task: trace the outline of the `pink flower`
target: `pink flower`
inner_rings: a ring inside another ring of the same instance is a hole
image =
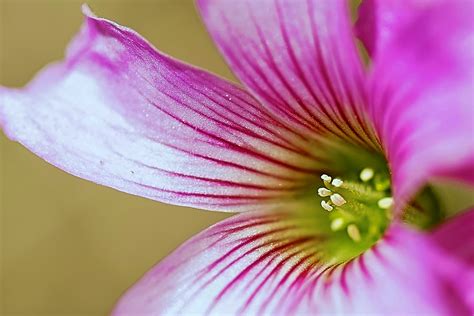
[[[156,266],[125,294],[113,311],[115,315],[222,314],[301,314],[364,313],[461,315],[474,313],[474,210],[468,210],[441,224],[443,210],[427,184],[437,178],[449,178],[474,184],[474,28],[473,23],[474,1],[367,0],[361,7],[356,31],[370,54],[371,64],[364,68],[358,53],[345,1],[239,0],[202,0],[197,3],[204,20],[221,51],[246,89],[162,54],[132,30],[95,16],[85,7],[86,22],[70,46],[65,61],[48,67],[23,90],[0,88],[0,124],[7,135],[57,167],[75,175],[123,191],[165,202],[212,210],[243,212],[197,235]]]

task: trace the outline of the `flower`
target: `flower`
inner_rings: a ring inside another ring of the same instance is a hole
[[[49,162],[70,173],[133,194],[165,202],[213,210],[243,212],[208,229],[191,239],[149,272],[123,296],[113,312],[117,315],[180,314],[268,314],[387,313],[471,314],[474,310],[474,210],[468,210],[441,224],[443,211],[427,183],[440,176],[474,184],[473,99],[473,3],[469,1],[367,1],[360,7],[360,18],[356,28],[372,60],[367,70],[360,60],[345,1],[263,1],[200,0],[197,5],[216,43],[247,90],[160,53],[134,31],[95,16],[84,6],[86,21],[79,35],[72,41],[65,61],[48,67],[23,90],[0,88],[0,124],[7,135]]]

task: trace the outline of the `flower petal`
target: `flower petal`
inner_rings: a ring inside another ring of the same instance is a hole
[[[442,225],[434,232],[433,237],[437,244],[450,254],[456,256],[474,269],[474,209],[471,209],[458,215],[451,219],[446,223]]]
[[[445,252],[444,256],[449,256],[458,260],[461,265],[460,269],[464,271],[470,271],[469,277],[459,282],[459,286],[464,294],[464,301],[466,301],[471,311],[474,311],[474,224],[474,208],[463,212],[442,225],[433,232],[432,240]],[[446,270],[455,277],[458,272],[456,269],[448,269],[453,266],[449,266]]]
[[[383,52],[384,48],[394,35],[394,33],[399,24],[406,23],[422,10],[433,2],[432,0],[427,1],[409,0],[400,1],[396,0],[363,0],[358,11],[358,19],[355,26],[356,33],[365,46],[370,56],[374,58],[377,53]]]
[[[315,177],[323,159],[314,152],[318,144],[294,132],[274,118],[247,93],[238,87],[211,74],[184,64],[160,53],[135,32],[107,20],[95,17],[85,6],[86,20],[82,30],[69,47],[66,61],[48,67],[23,90],[0,88],[0,124],[9,137],[20,142],[36,154],[60,168],[75,175],[134,194],[162,201],[208,209],[235,210],[249,204],[280,202],[305,185],[306,179]]]
[[[422,313],[433,315],[467,315],[468,309],[458,283],[473,280],[469,271],[457,270],[457,264],[442,256],[425,236],[400,227],[393,227],[379,243],[359,257],[341,264],[332,264],[320,255],[325,251],[324,243],[329,236],[314,219],[314,214],[306,213],[307,217],[300,217],[293,212],[256,213],[248,212],[223,221],[191,239],[150,271],[122,297],[112,315],[202,315],[206,314],[227,315],[297,315],[367,313],[399,314]],[[457,272],[455,276],[446,272],[445,268]]]
[[[377,143],[371,129],[371,125],[367,121],[363,109],[365,99],[364,72],[354,41],[348,12],[347,1],[338,0],[332,1],[294,1],[288,0],[266,1],[200,0],[198,5],[205,23],[214,39],[237,76],[254,94],[260,100],[274,112],[298,128],[310,134],[329,134],[364,145]]]
[[[448,177],[474,183],[474,53],[474,26],[472,22],[474,9],[474,1],[379,1],[369,1],[362,7],[359,26],[359,32],[373,55],[373,60],[370,111],[381,139],[386,149],[394,177],[395,194],[403,199],[413,195],[422,184],[433,177]]]

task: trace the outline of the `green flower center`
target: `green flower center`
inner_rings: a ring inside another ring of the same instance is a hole
[[[385,159],[379,155],[361,150],[347,147],[344,151],[339,150],[332,156],[336,168],[330,173],[320,175],[321,181],[315,188],[319,204],[317,208],[319,218],[324,217],[323,221],[328,238],[325,243],[325,256],[327,261],[335,263],[346,261],[360,254],[368,249],[381,239],[394,216],[393,211],[394,201],[392,197],[391,177]],[[426,187],[418,193],[411,203],[407,204],[402,210],[401,219],[408,224],[419,229],[429,229],[439,222],[443,217],[436,197],[430,188]]]
[[[335,232],[344,230],[351,239],[355,242],[361,242],[366,239],[373,242],[379,239],[383,233],[391,217],[391,207],[393,203],[393,199],[390,195],[390,184],[389,175],[385,173],[376,173],[374,169],[370,168],[365,168],[360,172],[359,179],[342,180],[341,178],[333,178],[325,173],[321,176],[324,186],[318,189],[318,195],[324,199],[321,202],[321,206],[325,211],[329,212],[331,230]]]

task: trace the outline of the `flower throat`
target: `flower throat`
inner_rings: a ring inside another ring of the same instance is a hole
[[[324,213],[326,230],[329,236],[326,247],[327,255],[336,261],[343,261],[356,256],[369,248],[382,238],[394,217],[393,211],[394,201],[392,194],[391,178],[386,161],[381,155],[358,148],[345,145],[331,152],[331,160],[336,168],[320,175],[320,179],[312,191],[318,203],[318,212]],[[429,229],[438,223],[443,217],[437,198],[429,185],[415,195],[411,202],[404,206],[400,215],[402,221],[418,229]]]
[[[324,199],[321,202],[321,206],[325,211],[329,212],[330,222],[330,229],[335,232],[342,230],[346,231],[348,237],[355,242],[361,242],[362,238],[374,242],[379,239],[385,230],[392,216],[391,211],[393,200],[391,196],[389,175],[381,172],[377,173],[371,168],[364,168],[359,175],[359,181],[349,180],[343,180],[340,178],[333,178],[326,174],[320,175],[324,185],[318,189],[318,195]]]

